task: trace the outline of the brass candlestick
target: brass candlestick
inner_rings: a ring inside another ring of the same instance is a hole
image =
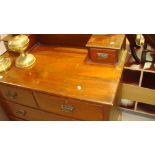
[[[10,58],[9,57],[5,57],[4,53],[3,55],[0,55],[0,72],[6,71],[9,67],[10,69],[10,67],[12,63]]]
[[[12,62],[11,58],[7,57],[9,56],[4,53],[7,51],[6,45],[4,41],[4,38],[1,38],[1,34],[0,37],[0,72],[6,71],[7,69],[11,67]]]
[[[33,55],[25,52],[25,51],[27,48],[29,44],[29,40],[28,36],[24,35],[20,34],[22,35],[18,35],[14,37],[11,39],[10,40],[8,43],[8,45],[9,49],[15,52],[21,53],[20,54],[20,55],[16,60],[16,67],[23,68],[31,67],[34,63],[35,63],[36,59]]]

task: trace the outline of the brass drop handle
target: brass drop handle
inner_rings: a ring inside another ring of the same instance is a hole
[[[16,114],[20,115],[25,116],[27,112],[24,110],[18,110],[17,109]]]
[[[17,97],[17,93],[16,92],[12,92],[9,90],[6,94],[6,96],[11,97],[9,98],[15,99]]]
[[[64,112],[69,113],[73,113],[73,112],[75,108],[75,107],[68,105],[66,105],[62,104],[61,106],[61,110]]]
[[[97,53],[98,58],[101,59],[107,59],[109,55],[106,53]]]

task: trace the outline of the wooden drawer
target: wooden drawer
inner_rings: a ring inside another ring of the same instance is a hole
[[[70,118],[65,117],[50,113],[38,110],[24,106],[13,103],[8,102],[6,103],[2,103],[4,108],[8,114],[9,115],[11,115],[21,119],[33,121],[66,121],[75,120]]]
[[[1,98],[6,99],[6,100],[15,102],[21,104],[33,107],[37,107],[36,103],[34,99],[31,91],[17,87],[13,86],[9,86],[4,84],[0,84],[0,94]]]
[[[155,105],[155,90],[147,88],[145,88],[134,85],[122,83],[121,82],[120,89],[121,98],[127,99],[135,101],[149,104],[154,105]]]
[[[103,120],[104,118],[104,111],[102,106],[100,106],[86,102],[70,99],[68,99],[61,97],[54,96],[46,94],[43,94],[39,92],[35,92],[34,94],[38,103],[38,104],[40,108],[41,109],[52,112],[63,115],[84,120]],[[106,117],[105,119],[107,119]]]
[[[118,62],[118,57],[119,53],[118,55],[119,51],[118,50],[108,49],[92,48],[90,48],[89,51],[89,57],[92,61],[100,63],[103,63],[114,64]]]
[[[25,120],[18,118],[14,116],[10,115],[11,116],[8,116],[11,121],[25,121]]]

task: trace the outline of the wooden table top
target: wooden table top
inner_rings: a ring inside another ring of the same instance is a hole
[[[30,51],[36,58],[36,63],[33,68],[29,69],[20,69],[16,67],[14,63],[11,68],[7,71],[0,74],[0,83],[4,83],[22,87],[43,92],[44,92],[61,96],[69,97],[86,101],[94,102],[98,103],[103,104],[113,105],[117,90],[120,80],[125,58],[126,51],[123,52],[120,62],[118,66],[95,64],[90,64],[85,61],[87,57],[87,49],[83,48],[74,48],[53,46],[37,45]],[[10,56],[15,60],[15,55],[11,54]]]

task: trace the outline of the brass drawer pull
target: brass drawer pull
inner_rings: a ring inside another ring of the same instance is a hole
[[[17,109],[16,114],[20,115],[25,116],[27,112],[24,110],[18,110]]]
[[[98,58],[101,59],[107,59],[109,55],[106,53],[97,53]]]
[[[7,97],[14,99],[17,97],[17,93],[15,92],[8,91],[6,94]]]
[[[64,112],[69,113],[73,113],[73,112],[75,108],[73,106],[67,105],[61,105],[61,110]]]

